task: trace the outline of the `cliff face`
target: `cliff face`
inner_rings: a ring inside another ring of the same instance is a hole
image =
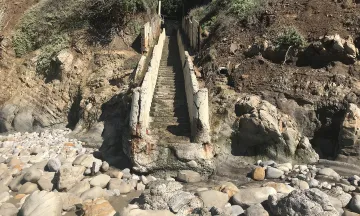
[[[140,31],[144,23],[148,21],[154,8],[148,0],[146,5],[136,2],[132,5],[122,1],[109,1],[105,3],[90,1],[60,1],[45,0],[41,1],[26,1],[22,2],[2,1],[3,9],[0,26],[2,30],[0,69],[0,84],[1,88],[0,103],[0,132],[10,132],[14,131],[27,132],[41,130],[45,128],[71,128],[76,136],[83,139],[89,145],[100,146],[104,142],[108,148],[121,140],[124,127],[127,121],[129,103],[131,103],[131,86],[130,77],[136,67],[141,55]]]
[[[348,118],[347,110],[350,103],[359,106],[359,74],[360,70],[359,51],[360,46],[359,41],[360,29],[356,26],[359,21],[359,1],[340,1],[336,2],[304,0],[300,1],[243,1],[229,0],[227,1],[216,1],[191,11],[189,15],[200,21],[200,25],[202,29],[202,45],[195,58],[198,67],[204,80],[212,91],[213,121],[213,128],[218,128],[224,122],[237,125],[235,118],[230,116],[235,116],[235,105],[237,100],[227,107],[230,96],[223,94],[236,95],[239,99],[244,94],[250,96],[257,95],[262,99],[269,102],[281,112],[290,116],[297,124],[295,128],[310,140],[311,145],[317,152],[321,158],[348,160],[352,158],[359,158],[359,154],[353,154],[356,149],[356,144],[353,150],[344,149],[343,144],[339,139],[342,129]],[[217,131],[213,129],[215,139],[230,139],[232,133],[237,133],[237,126],[233,126],[226,135],[219,135]],[[250,153],[245,151],[244,155],[256,155],[262,152]],[[255,130],[250,133],[257,137],[259,131]],[[243,141],[242,146],[248,146],[249,140]],[[222,148],[222,142],[215,140]],[[260,125],[266,124],[260,121]]]

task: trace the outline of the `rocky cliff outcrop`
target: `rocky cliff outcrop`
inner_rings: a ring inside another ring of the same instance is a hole
[[[214,142],[219,144],[221,148],[230,148],[229,154],[255,160],[257,158],[268,158],[275,159],[279,161],[292,161],[315,162],[320,158],[312,147],[307,136],[304,135],[299,128],[298,124],[294,118],[281,112],[273,105],[257,96],[242,94],[237,94],[231,95],[227,94],[229,103],[223,104],[221,108],[215,108],[213,115],[213,125],[215,126],[214,135]],[[219,111],[226,114],[219,114]]]

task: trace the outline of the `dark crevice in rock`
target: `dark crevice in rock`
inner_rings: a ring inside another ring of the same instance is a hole
[[[334,160],[340,151],[340,148],[338,140],[341,126],[345,114],[346,108],[341,104],[336,105],[325,106],[317,109],[316,112],[317,117],[321,123],[321,126],[315,131],[313,139],[312,138],[311,143],[314,147],[314,148],[322,159],[329,159]]]
[[[72,105],[68,114],[68,123],[66,126],[66,127],[72,129],[70,130],[74,130],[76,126],[80,119],[80,114],[81,108],[80,103],[82,99],[82,96],[80,90],[79,90],[74,98]]]

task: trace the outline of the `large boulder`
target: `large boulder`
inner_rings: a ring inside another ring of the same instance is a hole
[[[144,201],[144,205],[143,203],[142,209],[161,210],[167,210],[176,203],[174,199],[171,202],[172,197],[176,196],[178,194],[183,192],[182,190],[183,186],[178,182],[172,181],[156,180],[158,181],[153,181],[148,184],[149,190],[145,191],[143,195]]]
[[[232,148],[233,154],[240,156],[263,156],[271,159],[275,159],[280,162],[288,162],[293,160],[305,162],[317,162],[319,158],[318,155],[312,147],[307,137],[302,134],[298,129],[298,125],[292,117],[281,112],[273,105],[257,96],[245,96],[239,100],[235,107],[236,114],[239,118],[237,124],[237,129],[233,135],[233,139]]]
[[[40,215],[53,216],[57,216],[61,215],[62,209],[62,201],[60,197],[57,193],[42,191],[36,191],[33,193],[28,197],[27,197],[18,214],[20,216],[36,216]]]
[[[276,195],[269,197],[269,204],[271,212],[276,216],[293,215],[311,216],[315,215],[328,216],[338,216],[339,214],[333,205],[332,205],[328,195],[316,188],[311,189],[302,191],[296,190],[292,192],[286,196],[278,199]]]

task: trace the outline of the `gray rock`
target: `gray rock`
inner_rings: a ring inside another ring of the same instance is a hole
[[[318,187],[319,185],[319,181],[315,179],[311,179],[308,184],[309,184],[309,187],[314,188],[314,187]]]
[[[48,191],[52,191],[54,188],[54,180],[55,173],[53,172],[44,172],[42,176],[40,178],[37,183],[40,189],[43,190]]]
[[[47,167],[50,172],[58,172],[60,170],[61,166],[61,162],[59,158],[52,158],[54,159],[50,159],[47,164]]]
[[[340,179],[340,175],[333,170],[334,169],[328,168],[322,168],[324,169],[320,169],[317,173],[317,174],[326,176],[335,178],[336,179]]]
[[[106,192],[107,191],[103,189],[100,187],[96,186],[92,188],[91,188],[88,190],[82,193],[80,197],[83,201],[91,199],[94,199],[102,197],[106,197],[108,196]]]
[[[73,186],[68,192],[69,193],[71,193],[75,195],[79,196],[86,191],[90,189],[90,185],[88,181],[82,181],[78,183]]]
[[[105,188],[109,182],[110,180],[110,176],[103,174],[101,174],[95,177],[90,181],[90,185],[93,186],[98,186],[102,188]]]
[[[342,208],[342,204],[340,200],[334,197],[330,196],[329,197],[330,203],[332,204],[339,214],[339,216],[341,216],[343,213],[344,212]]]
[[[269,213],[265,210],[261,204],[255,204],[246,209],[245,214],[245,216],[269,216]]]
[[[85,167],[83,166],[73,166],[67,165],[61,167],[59,173],[58,189],[61,190],[66,190],[66,191],[72,188],[75,184],[79,182],[84,178],[83,174],[85,170]]]
[[[0,206],[0,215],[9,216],[13,216],[17,215],[18,211],[18,207],[17,209],[13,204],[9,203],[5,203]]]
[[[193,199],[195,196],[192,194],[188,192],[181,192],[171,197],[168,203],[169,206],[172,211],[173,212],[177,213],[181,208],[189,203],[191,199]]]
[[[274,195],[269,196],[269,200],[268,203],[270,207],[272,213],[277,216],[288,215],[294,215],[311,216],[315,215],[332,216],[338,216],[339,214],[330,201],[329,197],[323,192],[316,188],[312,188],[312,189],[300,191],[301,190],[296,190],[292,192],[288,195],[279,199]]]
[[[349,206],[350,210],[356,213],[359,213],[360,215],[360,195],[355,195],[351,200]]]
[[[185,182],[193,183],[194,182],[199,182],[201,181],[201,177],[200,174],[191,170],[182,170],[178,172],[177,176],[178,180]]]
[[[42,172],[38,169],[29,169],[25,174],[23,178],[26,182],[30,182],[35,183],[39,180],[42,175]]]
[[[242,207],[238,205],[232,205],[231,208],[231,216],[236,216],[240,215],[244,213],[244,211]]]
[[[214,190],[209,190],[205,191],[197,192],[196,195],[203,201],[204,205],[204,207],[210,208],[214,206],[218,208],[224,208],[224,207],[227,203],[229,200],[229,198],[227,194]]]
[[[34,119],[32,115],[32,111],[29,109],[25,109],[20,111],[17,113],[14,119],[13,124],[15,130],[21,132],[26,132],[33,131],[33,123]]]
[[[149,183],[148,186],[149,189],[144,191],[143,195],[144,197],[144,204],[142,204],[142,209],[152,209],[156,210],[165,209],[169,209],[168,203],[172,196],[176,194],[181,192],[181,190],[183,187],[179,182],[171,181],[160,180],[156,180]]]
[[[57,216],[61,215],[62,209],[62,201],[60,197],[57,193],[42,191],[36,191],[33,193],[28,197],[26,199],[20,210],[18,215],[21,216],[37,216],[41,215],[52,216]]]
[[[236,193],[233,197],[233,201],[234,203],[243,207],[248,207],[255,204],[262,203],[262,202],[268,200],[269,195],[275,195],[278,193],[277,192],[274,188],[270,187],[264,187],[260,188],[256,188],[240,189],[238,193]]]
[[[341,207],[343,207],[347,206],[352,198],[353,197],[349,194],[344,192],[341,187],[337,186],[335,187],[334,187],[330,190],[325,192],[330,196],[336,198],[341,202]]]
[[[281,177],[284,173],[284,172],[278,169],[272,167],[268,167],[266,170],[266,178],[271,179],[276,179]]]
[[[23,176],[26,174],[24,173],[25,174],[21,174],[13,179],[10,183],[9,186],[10,189],[15,192],[19,191],[22,185]]]

